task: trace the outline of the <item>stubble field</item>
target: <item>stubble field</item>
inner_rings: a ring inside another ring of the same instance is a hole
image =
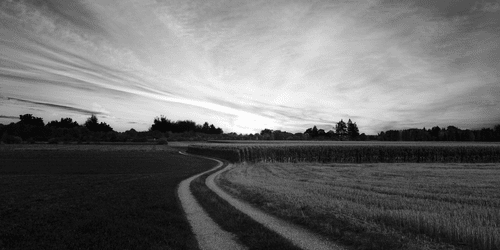
[[[197,246],[177,199],[176,188],[179,182],[190,176],[213,167],[215,163],[209,160],[179,155],[177,151],[167,146],[151,145],[5,145],[0,147],[0,243],[0,249],[185,249]]]
[[[500,164],[496,163],[475,164],[461,163],[375,163],[371,164],[271,163],[259,163],[251,164],[236,164],[233,169],[223,174],[218,183],[229,192],[275,215],[305,226],[334,240],[358,249],[500,249],[500,179]]]

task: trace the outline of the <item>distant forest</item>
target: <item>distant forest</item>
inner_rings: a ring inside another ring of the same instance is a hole
[[[309,140],[354,141],[378,140],[383,141],[500,141],[500,124],[490,128],[483,128],[479,130],[463,130],[450,125],[446,128],[434,127],[427,129],[388,130],[377,135],[366,135],[360,132],[357,124],[349,119],[346,123],[342,119],[328,131],[316,127],[308,128],[303,133],[293,133],[265,128],[260,133],[250,134],[224,133],[222,129],[206,122],[202,125],[190,120],[176,121],[171,121],[164,116],[156,117],[148,131],[138,131],[131,129],[124,132],[116,132],[108,123],[100,122],[95,115],[91,115],[83,124],[79,124],[70,118],[63,118],[45,123],[42,118],[36,117],[31,114],[19,115],[19,122],[6,125],[0,124],[0,143],[12,144],[41,142],[46,143],[64,143],[123,142],[155,142],[163,145],[169,141],[194,141],[217,140]]]

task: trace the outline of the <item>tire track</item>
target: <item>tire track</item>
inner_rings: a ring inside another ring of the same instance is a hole
[[[274,231],[300,248],[308,250],[338,250],[345,249],[332,242],[308,230],[288,222],[266,213],[243,201],[235,198],[216,185],[214,180],[223,172],[232,167],[232,164],[228,164],[225,168],[218,171],[207,177],[206,184],[210,189],[233,206],[256,221],[260,223],[269,229]]]
[[[280,235],[302,249],[309,250],[343,250],[344,248],[308,230],[288,222],[266,213],[241,200],[235,198],[216,185],[214,180],[223,172],[231,168],[233,164],[228,164],[225,168],[215,172],[207,177],[206,182],[206,186],[234,207],[254,220]],[[198,156],[218,162],[218,167],[224,164],[219,160],[207,157]],[[224,250],[228,248],[220,248]]]
[[[216,167],[191,177],[181,182],[178,187],[177,192],[183,209],[194,233],[200,249],[205,250],[215,250],[226,249],[243,250],[247,248],[243,246],[236,241],[236,237],[232,234],[221,229],[207,214],[195,199],[190,190],[190,184],[193,180],[206,173],[214,170],[222,166],[222,162],[219,161],[219,163]],[[188,155],[184,153],[178,152],[184,155]]]

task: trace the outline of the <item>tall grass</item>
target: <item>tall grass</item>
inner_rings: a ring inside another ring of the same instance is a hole
[[[453,146],[437,145],[327,145],[288,145],[284,144],[276,145],[269,144],[255,145],[244,145],[211,144],[207,145],[193,145],[188,147],[188,152],[195,154],[205,155],[222,158],[232,162],[289,162],[293,163],[298,162],[315,162],[326,163],[330,162],[345,163],[370,163],[385,162],[389,163],[408,162],[422,163],[439,162],[467,163],[490,162],[500,162],[500,147],[494,145],[490,146],[478,145],[457,145]]]

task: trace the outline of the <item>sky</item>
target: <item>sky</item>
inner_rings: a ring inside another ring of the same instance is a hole
[[[328,131],[341,119],[356,122],[361,133],[372,134],[391,129],[444,127],[452,125],[465,129],[476,129],[500,124],[500,0],[327,0],[296,1],[292,0],[203,0],[0,0],[0,123],[16,122],[20,114],[29,114],[43,118],[45,122],[69,117],[82,124],[92,113],[119,132],[133,128],[140,131],[149,129],[155,117],[162,115],[173,121],[190,119],[200,124],[207,122],[221,128],[226,132],[256,133],[265,128],[300,133],[315,125]]]

